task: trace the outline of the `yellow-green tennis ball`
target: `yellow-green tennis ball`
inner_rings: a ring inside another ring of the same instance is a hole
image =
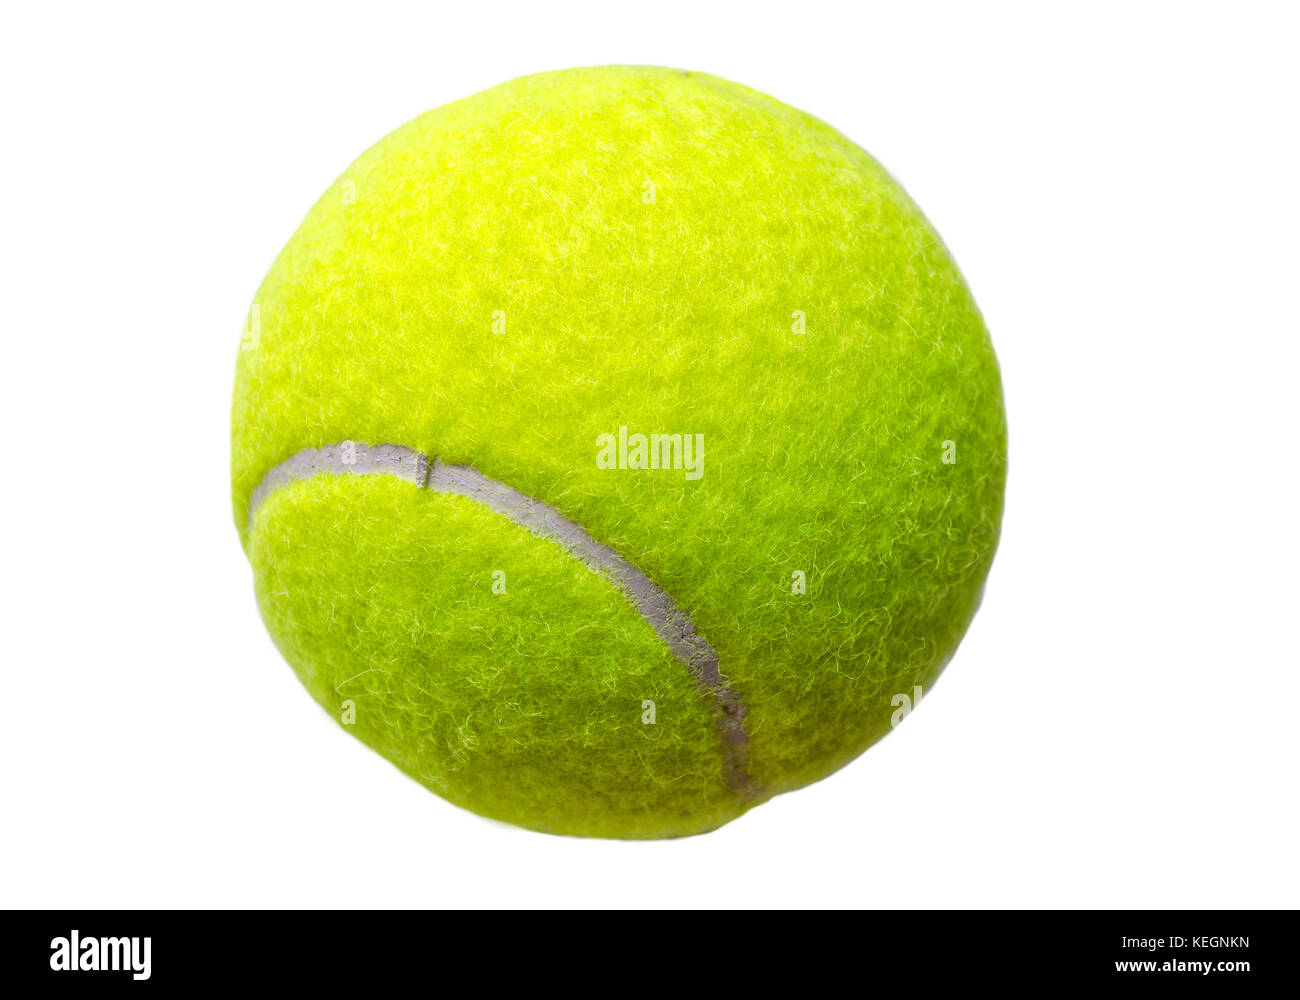
[[[278,645],[314,698],[355,735],[438,794],[473,811],[543,831],[636,839],[709,831],[772,796],[827,776],[885,734],[937,677],[973,616],[998,537],[1005,473],[1005,423],[997,363],[977,306],[938,236],[906,194],[865,151],[827,125],[759,93],[711,76],[659,68],[607,67],[544,74],[517,80],[418,117],[365,152],[317,202],[260,287],[239,357],[233,412],[233,504],[264,617]]]

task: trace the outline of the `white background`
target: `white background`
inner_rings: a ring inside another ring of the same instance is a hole
[[[201,15],[178,5],[45,5],[7,11],[0,49],[3,92],[4,604],[0,904],[14,907],[457,906],[1251,907],[1299,905],[1297,570],[1297,131],[1296,14],[1281,4],[962,4],[656,3],[222,4]],[[228,427],[234,360],[248,304],[265,270],[318,194],[363,148],[419,112],[527,72],[598,63],[668,63],[728,76],[820,116],[872,151],[915,196],[957,257],[985,313],[1004,370],[1012,460],[1003,540],[980,615],[941,683],[903,727],[843,771],[703,837],[657,844],[586,841],[538,835],[480,819],[442,802],[340,731],[302,689],[263,631],[229,508]]]

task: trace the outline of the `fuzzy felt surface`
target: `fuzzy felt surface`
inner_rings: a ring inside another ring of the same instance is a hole
[[[647,624],[607,582],[552,544],[465,499],[422,491],[395,478],[325,475],[278,490],[265,504],[251,549],[260,606],[281,648],[312,695],[344,726],[443,797],[475,811],[543,831],[622,836],[673,836],[719,825],[735,814],[734,798],[720,782],[722,751],[713,707]],[[654,703],[655,724],[642,724],[645,701]],[[504,594],[490,587],[494,572],[503,574]]]
[[[709,830],[767,797],[828,775],[890,730],[894,696],[930,686],[968,626],[997,543],[1006,465],[1006,433],[998,368],[983,321],[954,263],[917,207],[869,155],[825,124],[753,91],[700,73],[608,66],[526,77],[425,114],[382,140],[347,170],[313,208],[256,293],[257,327],[239,358],[233,410],[232,499],[268,628],[306,686],[332,712],[355,689],[356,735],[448,799],[487,815],[550,832],[619,837],[670,836]],[[349,440],[400,444],[477,470],[553,506],[631,561],[677,600],[718,653],[722,676],[744,702],[750,789],[743,793],[722,784],[715,707],[614,588],[546,541],[461,498],[426,495],[407,482],[325,475],[275,491],[248,526],[248,498],[266,471],[296,452]],[[632,433],[703,435],[700,478],[672,469],[601,468],[597,440],[623,427]],[[645,726],[641,703],[658,695],[671,707]],[[507,595],[491,593],[494,569],[506,570]]]

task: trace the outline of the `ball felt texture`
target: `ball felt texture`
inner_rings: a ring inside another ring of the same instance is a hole
[[[234,517],[253,569],[258,603],[273,638],[312,696],[349,731],[445,799],[484,815],[551,833],[628,838],[678,837],[712,830],[768,798],[828,776],[882,737],[943,669],[974,615],[998,539],[1006,465],[1006,430],[998,366],[981,316],[953,260],[919,209],[869,154],[822,122],[752,90],[705,74],[658,68],[602,67],[528,76],[424,114],[367,150],[321,197],[264,278],[237,361],[232,450]],[[427,488],[436,469],[468,469],[589,537],[569,544],[474,492]],[[333,461],[283,480],[267,476],[297,455],[343,455],[393,445],[418,464],[419,475],[362,475]],[[673,602],[668,613],[714,655],[713,665],[683,655],[608,562],[621,558]],[[637,435],[675,435],[699,445],[691,462],[640,462]],[[611,554],[604,565],[581,556],[582,544]]]

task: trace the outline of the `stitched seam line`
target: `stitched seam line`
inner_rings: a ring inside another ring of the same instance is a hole
[[[673,655],[709,693],[718,709],[718,725],[723,747],[723,783],[738,794],[756,793],[748,777],[748,740],[743,724],[747,711],[741,699],[721,678],[718,655],[671,596],[614,549],[595,540],[585,529],[555,508],[477,471],[472,466],[448,464],[403,445],[383,444],[374,446],[348,441],[313,449],[303,449],[269,470],[250,496],[248,521],[250,532],[257,510],[269,495],[285,485],[323,473],[365,475],[393,475],[430,491],[466,497],[490,509],[544,539],[557,544],[589,568],[611,581],[668,647]]]

